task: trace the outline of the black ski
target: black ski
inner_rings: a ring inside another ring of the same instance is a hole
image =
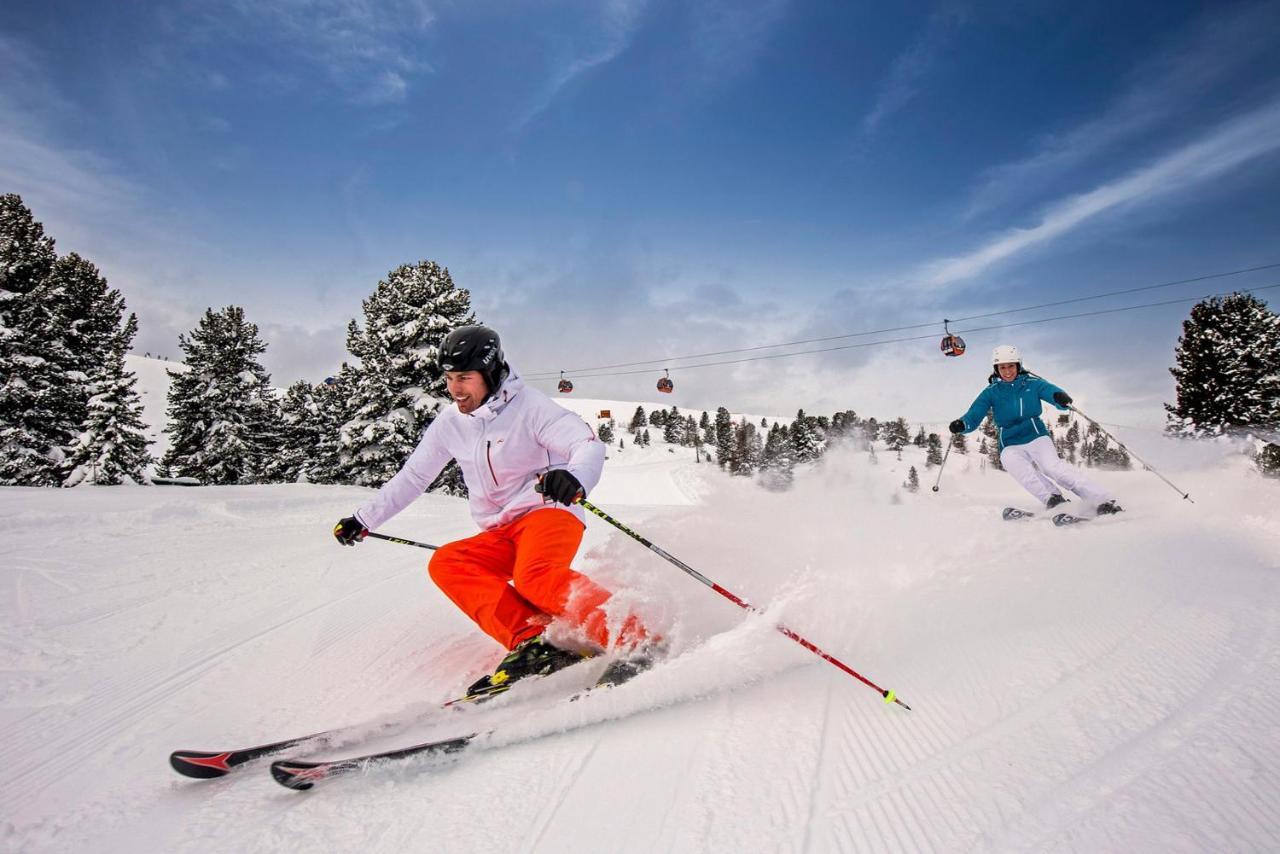
[[[1052,520],[1055,526],[1062,527],[1090,521],[1090,518],[1076,516],[1065,513],[1061,513],[1054,516]]]
[[[1032,512],[1012,507],[1005,507],[1002,512],[1002,518],[1006,521],[1018,520],[1028,518],[1033,518],[1037,515]]]
[[[313,788],[317,782],[369,771],[376,767],[418,758],[441,757],[461,752],[482,736],[493,734],[494,729],[482,733],[478,732],[345,759],[315,762],[284,759],[273,762],[270,768],[273,779],[286,788],[303,791]],[[594,691],[612,689],[651,668],[655,661],[647,655],[634,658],[621,658],[611,662],[593,686],[576,692],[569,696],[565,702],[575,702]]]
[[[458,752],[466,748],[479,734],[466,735],[348,759],[323,762],[310,762],[290,760],[278,760],[270,766],[272,777],[284,787],[296,790],[309,790],[319,781],[366,771],[375,764],[406,760],[417,757],[440,756]]]
[[[362,727],[354,726],[323,731],[280,741],[244,748],[218,752],[178,750],[170,754],[170,764],[179,774],[196,779],[213,779],[223,777],[248,763],[300,746],[322,747],[359,731]],[[509,685],[488,689],[485,693],[455,698],[440,704],[436,710],[479,705],[510,690],[513,685]],[[392,722],[378,728],[378,732],[398,727],[403,724]],[[543,676],[529,678],[518,683],[527,685]]]

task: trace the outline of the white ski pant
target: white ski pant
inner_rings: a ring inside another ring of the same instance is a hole
[[[1111,499],[1111,495],[1086,479],[1081,471],[1060,458],[1052,441],[1044,435],[1029,443],[1004,447],[999,457],[1006,471],[1043,504],[1055,493],[1060,494],[1063,488],[1071,491],[1090,504],[1100,504]]]

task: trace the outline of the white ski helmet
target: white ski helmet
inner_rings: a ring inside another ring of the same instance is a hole
[[[1001,364],[1012,363],[1021,364],[1022,360],[1019,351],[1014,345],[999,345],[993,350],[992,359],[993,366]]]

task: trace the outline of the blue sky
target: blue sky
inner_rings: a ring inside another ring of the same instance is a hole
[[[398,264],[430,257],[472,291],[479,316],[503,332],[512,361],[528,372],[581,368],[925,322],[1280,261],[1280,3],[939,3],[649,2],[505,3],[321,0],[148,3],[15,2],[0,11],[0,191],[19,191],[60,245],[95,259],[141,317],[137,350],[169,353],[207,305],[243,304],[269,340],[267,364],[278,383],[330,374],[345,355],[343,328],[380,277]],[[968,357],[944,360],[930,341],[679,372],[673,403],[777,412],[854,408],[863,413],[945,419],[962,410],[984,381],[986,353],[998,342],[1020,343],[1031,365],[1116,421],[1159,424],[1178,327],[1189,305],[973,334]],[[1077,306],[1085,310],[1280,282],[1280,270]],[[656,373],[580,380],[583,396],[650,399]]]

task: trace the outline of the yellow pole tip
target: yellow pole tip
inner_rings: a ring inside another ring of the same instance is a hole
[[[892,690],[887,690],[884,695],[884,701],[887,705],[893,703],[896,699],[896,693]]]

